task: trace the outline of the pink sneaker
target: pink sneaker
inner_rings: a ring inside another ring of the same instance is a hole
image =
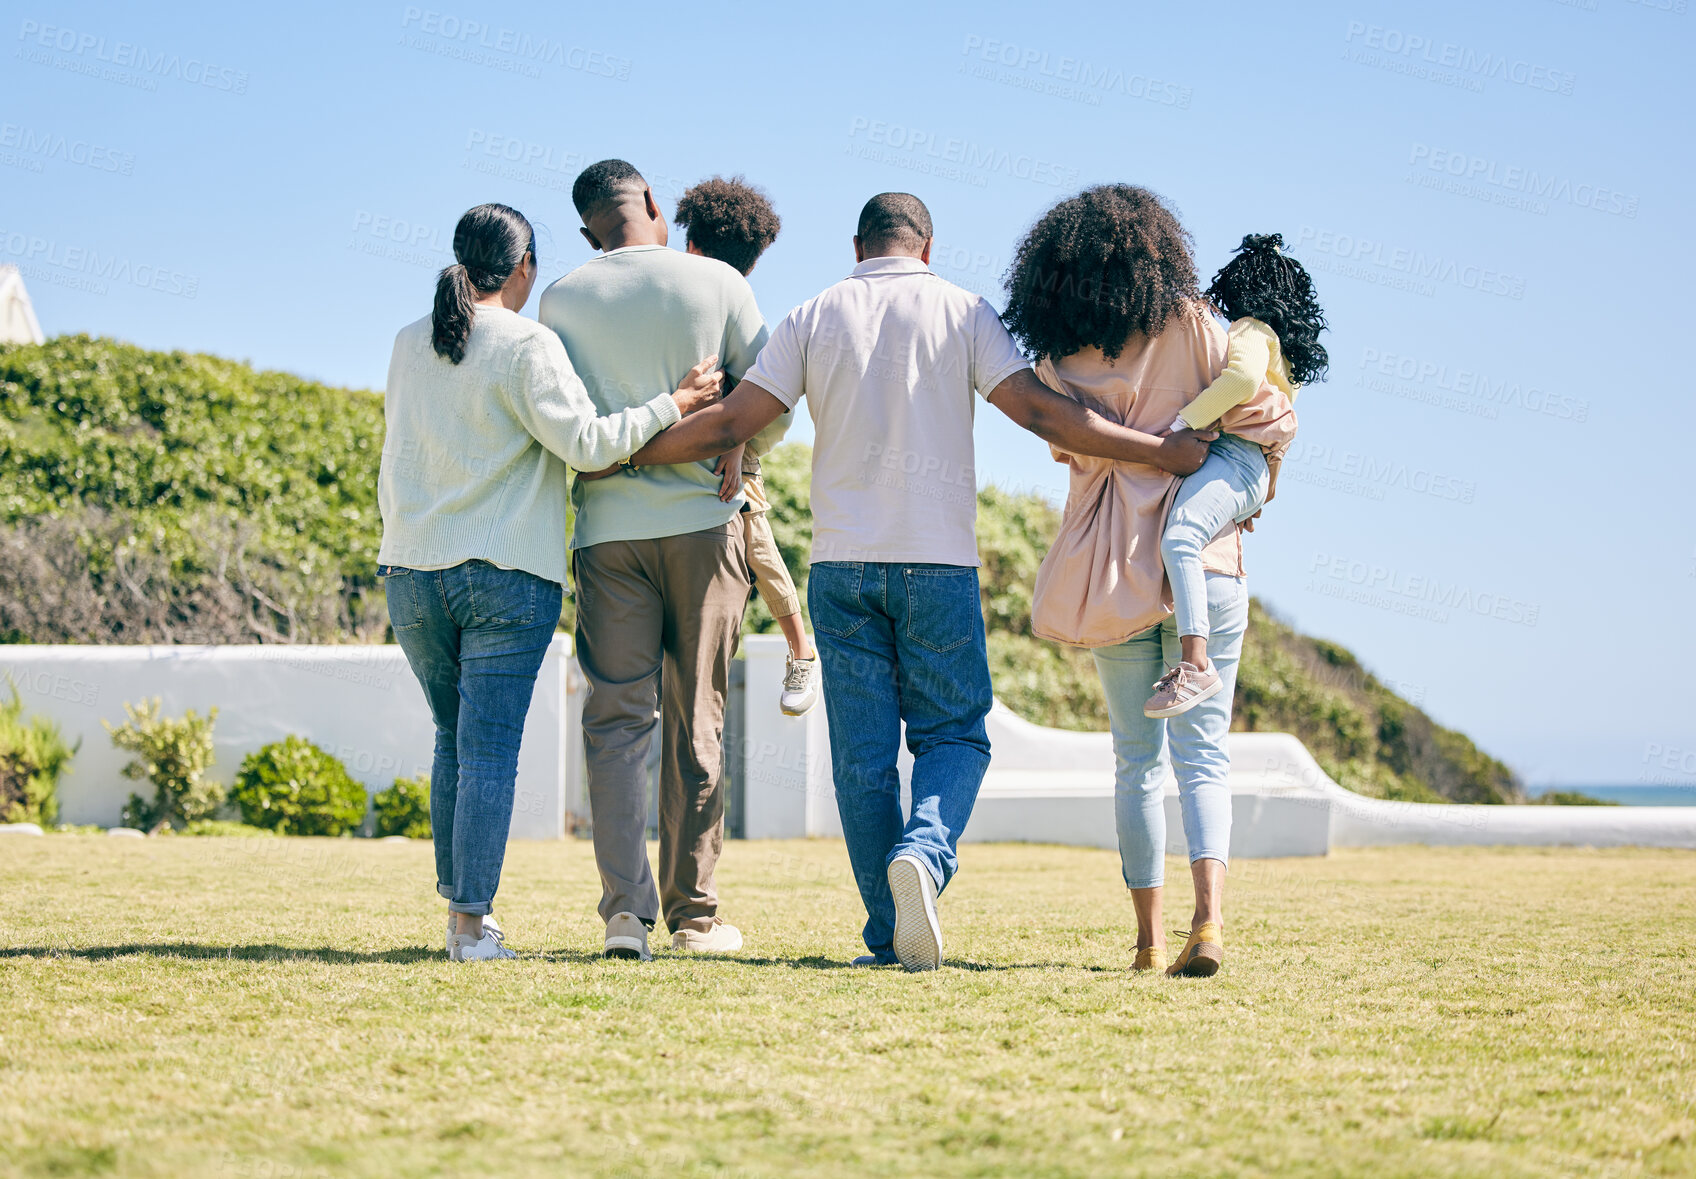
[[[1181,714],[1218,693],[1223,685],[1211,660],[1208,669],[1203,671],[1186,662],[1181,662],[1166,672],[1154,686],[1155,692],[1144,705],[1144,715],[1151,718],[1166,718]]]

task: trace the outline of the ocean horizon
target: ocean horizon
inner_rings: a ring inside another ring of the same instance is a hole
[[[1696,782],[1689,785],[1653,784],[1576,785],[1570,784],[1547,784],[1526,787],[1528,795],[1534,799],[1552,791],[1566,791],[1580,793],[1599,800],[1629,806],[1696,806]]]

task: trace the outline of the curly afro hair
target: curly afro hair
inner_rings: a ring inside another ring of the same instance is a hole
[[[1302,385],[1325,378],[1329,356],[1317,337],[1329,327],[1314,293],[1310,274],[1296,259],[1282,252],[1284,242],[1280,234],[1256,235],[1246,235],[1232,260],[1216,274],[1205,295],[1222,314],[1233,321],[1247,316],[1260,320],[1277,334],[1294,383]]]
[[[1067,356],[1093,345],[1110,360],[1118,358],[1132,334],[1158,335],[1174,318],[1201,304],[1189,235],[1163,200],[1145,188],[1119,184],[1093,187],[1052,207],[1026,234],[1003,281],[1010,295],[1003,322],[1035,359]]]
[[[686,241],[693,244],[706,256],[725,262],[746,276],[779,234],[781,221],[766,194],[739,175],[728,179],[716,176],[692,186],[678,200],[674,222],[686,231]]]

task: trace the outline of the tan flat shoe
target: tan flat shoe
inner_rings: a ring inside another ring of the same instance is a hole
[[[1132,969],[1137,972],[1150,972],[1165,971],[1167,967],[1167,958],[1164,948],[1150,946],[1137,951]]]
[[[1223,956],[1222,932],[1218,922],[1205,922],[1190,933],[1183,950],[1167,969],[1167,976],[1210,977],[1216,973],[1222,964]]]

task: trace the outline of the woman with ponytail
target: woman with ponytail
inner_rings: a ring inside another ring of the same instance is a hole
[[[503,204],[484,204],[467,211],[454,230],[455,263],[439,273],[432,313],[401,330],[394,343],[385,396],[386,435],[378,481],[383,533],[379,558],[394,633],[425,693],[437,729],[430,787],[438,891],[448,902],[447,951],[453,961],[513,958],[491,913],[510,825],[520,741],[538,671],[559,619],[567,555],[568,466],[595,471],[622,461],[683,416],[718,399],[717,356],[704,359],[675,391],[658,390],[644,405],[600,417],[556,333],[520,315],[538,276],[534,230],[521,213]]]

